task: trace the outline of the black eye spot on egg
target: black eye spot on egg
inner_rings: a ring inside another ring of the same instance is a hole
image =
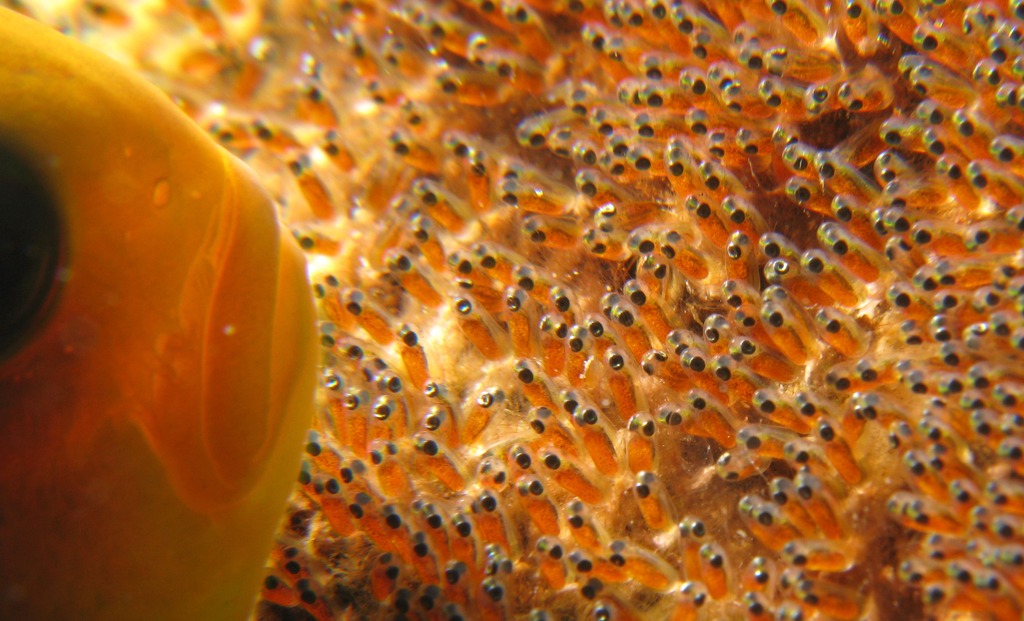
[[[49,182],[31,163],[26,155],[0,139],[0,360],[16,352],[45,320],[52,309],[60,287],[58,277],[65,260],[63,223],[61,209],[49,186]]]

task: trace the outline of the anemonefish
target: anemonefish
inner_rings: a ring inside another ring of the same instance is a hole
[[[166,96],[111,60],[27,18],[0,7],[0,619],[74,619],[244,619],[252,609],[273,535],[298,470],[302,441],[313,412],[317,354],[314,311],[302,253],[277,223],[274,204],[247,167],[210,141]]]

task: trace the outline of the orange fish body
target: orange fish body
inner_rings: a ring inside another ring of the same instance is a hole
[[[273,535],[297,471],[303,436],[312,416],[316,364],[315,317],[302,254],[275,220],[274,205],[247,168],[207,139],[164,95],[111,60],[32,21],[0,7],[0,260],[0,354],[0,619],[243,619],[251,611]]]

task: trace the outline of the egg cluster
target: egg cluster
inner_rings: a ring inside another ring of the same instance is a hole
[[[414,0],[265,5],[202,1],[168,4],[159,27],[177,33],[172,53],[150,58],[144,44],[119,47],[227,147],[250,161],[276,193],[300,243],[310,254],[324,354],[321,399],[291,509],[271,558],[259,618],[560,619],[856,619],[969,618],[1020,619],[1024,608],[1024,373],[1024,2],[750,0]],[[79,36],[133,30],[132,9],[92,0],[80,8]]]

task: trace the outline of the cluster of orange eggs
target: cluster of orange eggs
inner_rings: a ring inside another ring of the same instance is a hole
[[[559,619],[697,619],[1020,618],[1024,608],[1024,240],[1024,3],[946,0],[750,0],[401,0],[265,6],[201,1],[169,3],[166,28],[188,33],[171,61],[134,57],[227,147],[248,158],[273,188],[311,262],[324,350],[322,397],[291,509],[272,556],[259,610],[260,618]],[[130,10],[92,1],[83,8],[83,33],[131,29]]]

